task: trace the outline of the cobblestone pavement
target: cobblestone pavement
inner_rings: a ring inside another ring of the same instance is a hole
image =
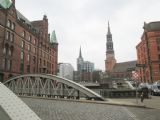
[[[43,119],[41,120],[134,120],[134,115],[124,107],[119,106],[107,105],[90,103],[78,102],[62,101],[52,100],[36,99],[26,98],[22,98],[23,101],[30,106],[31,109],[36,112],[39,117]]]
[[[134,113],[134,116],[135,114],[138,119],[139,120],[160,120],[160,110],[154,109],[147,109],[137,108],[131,107],[127,107],[128,110],[132,113]]]
[[[82,102],[64,101],[52,100],[40,99],[26,98],[22,98],[23,101],[30,106],[31,109],[36,112],[39,117],[43,119],[41,120],[159,120],[160,116],[160,110],[156,109],[139,108],[135,107],[129,107],[110,105],[105,104],[89,103]]]

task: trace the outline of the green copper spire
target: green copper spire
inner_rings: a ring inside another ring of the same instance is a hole
[[[0,0],[0,7],[4,8],[5,9],[9,8],[11,6],[12,2],[11,0]]]
[[[58,43],[57,40],[55,32],[55,29],[52,33],[50,41],[52,43]]]

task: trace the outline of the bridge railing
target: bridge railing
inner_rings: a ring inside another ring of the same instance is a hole
[[[105,100],[100,95],[81,85],[70,80],[66,79],[56,76],[52,75],[34,74],[30,74],[26,75],[23,75],[17,76],[6,81],[4,84],[14,92],[19,95],[30,96],[34,96],[49,97],[70,98],[74,98],[78,99],[84,97],[82,98],[97,100]]]

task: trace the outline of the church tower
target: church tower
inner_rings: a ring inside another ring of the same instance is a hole
[[[78,79],[80,81],[82,81],[82,77],[83,65],[84,60],[83,59],[81,51],[81,47],[80,46],[79,57],[77,59],[77,65]]]
[[[83,59],[81,51],[81,47],[80,46],[79,57],[77,59],[77,71],[81,72],[82,70],[83,63]]]
[[[106,53],[105,68],[106,73],[107,72],[111,72],[116,62],[115,56],[114,53],[113,43],[112,38],[112,34],[111,34],[109,22],[108,23],[108,32],[106,36],[107,41],[106,44]]]

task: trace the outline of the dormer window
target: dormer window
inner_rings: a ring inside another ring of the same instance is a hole
[[[25,20],[21,18],[20,17],[20,21],[23,23],[25,23]]]
[[[31,25],[29,24],[27,24],[28,28],[31,29]]]

